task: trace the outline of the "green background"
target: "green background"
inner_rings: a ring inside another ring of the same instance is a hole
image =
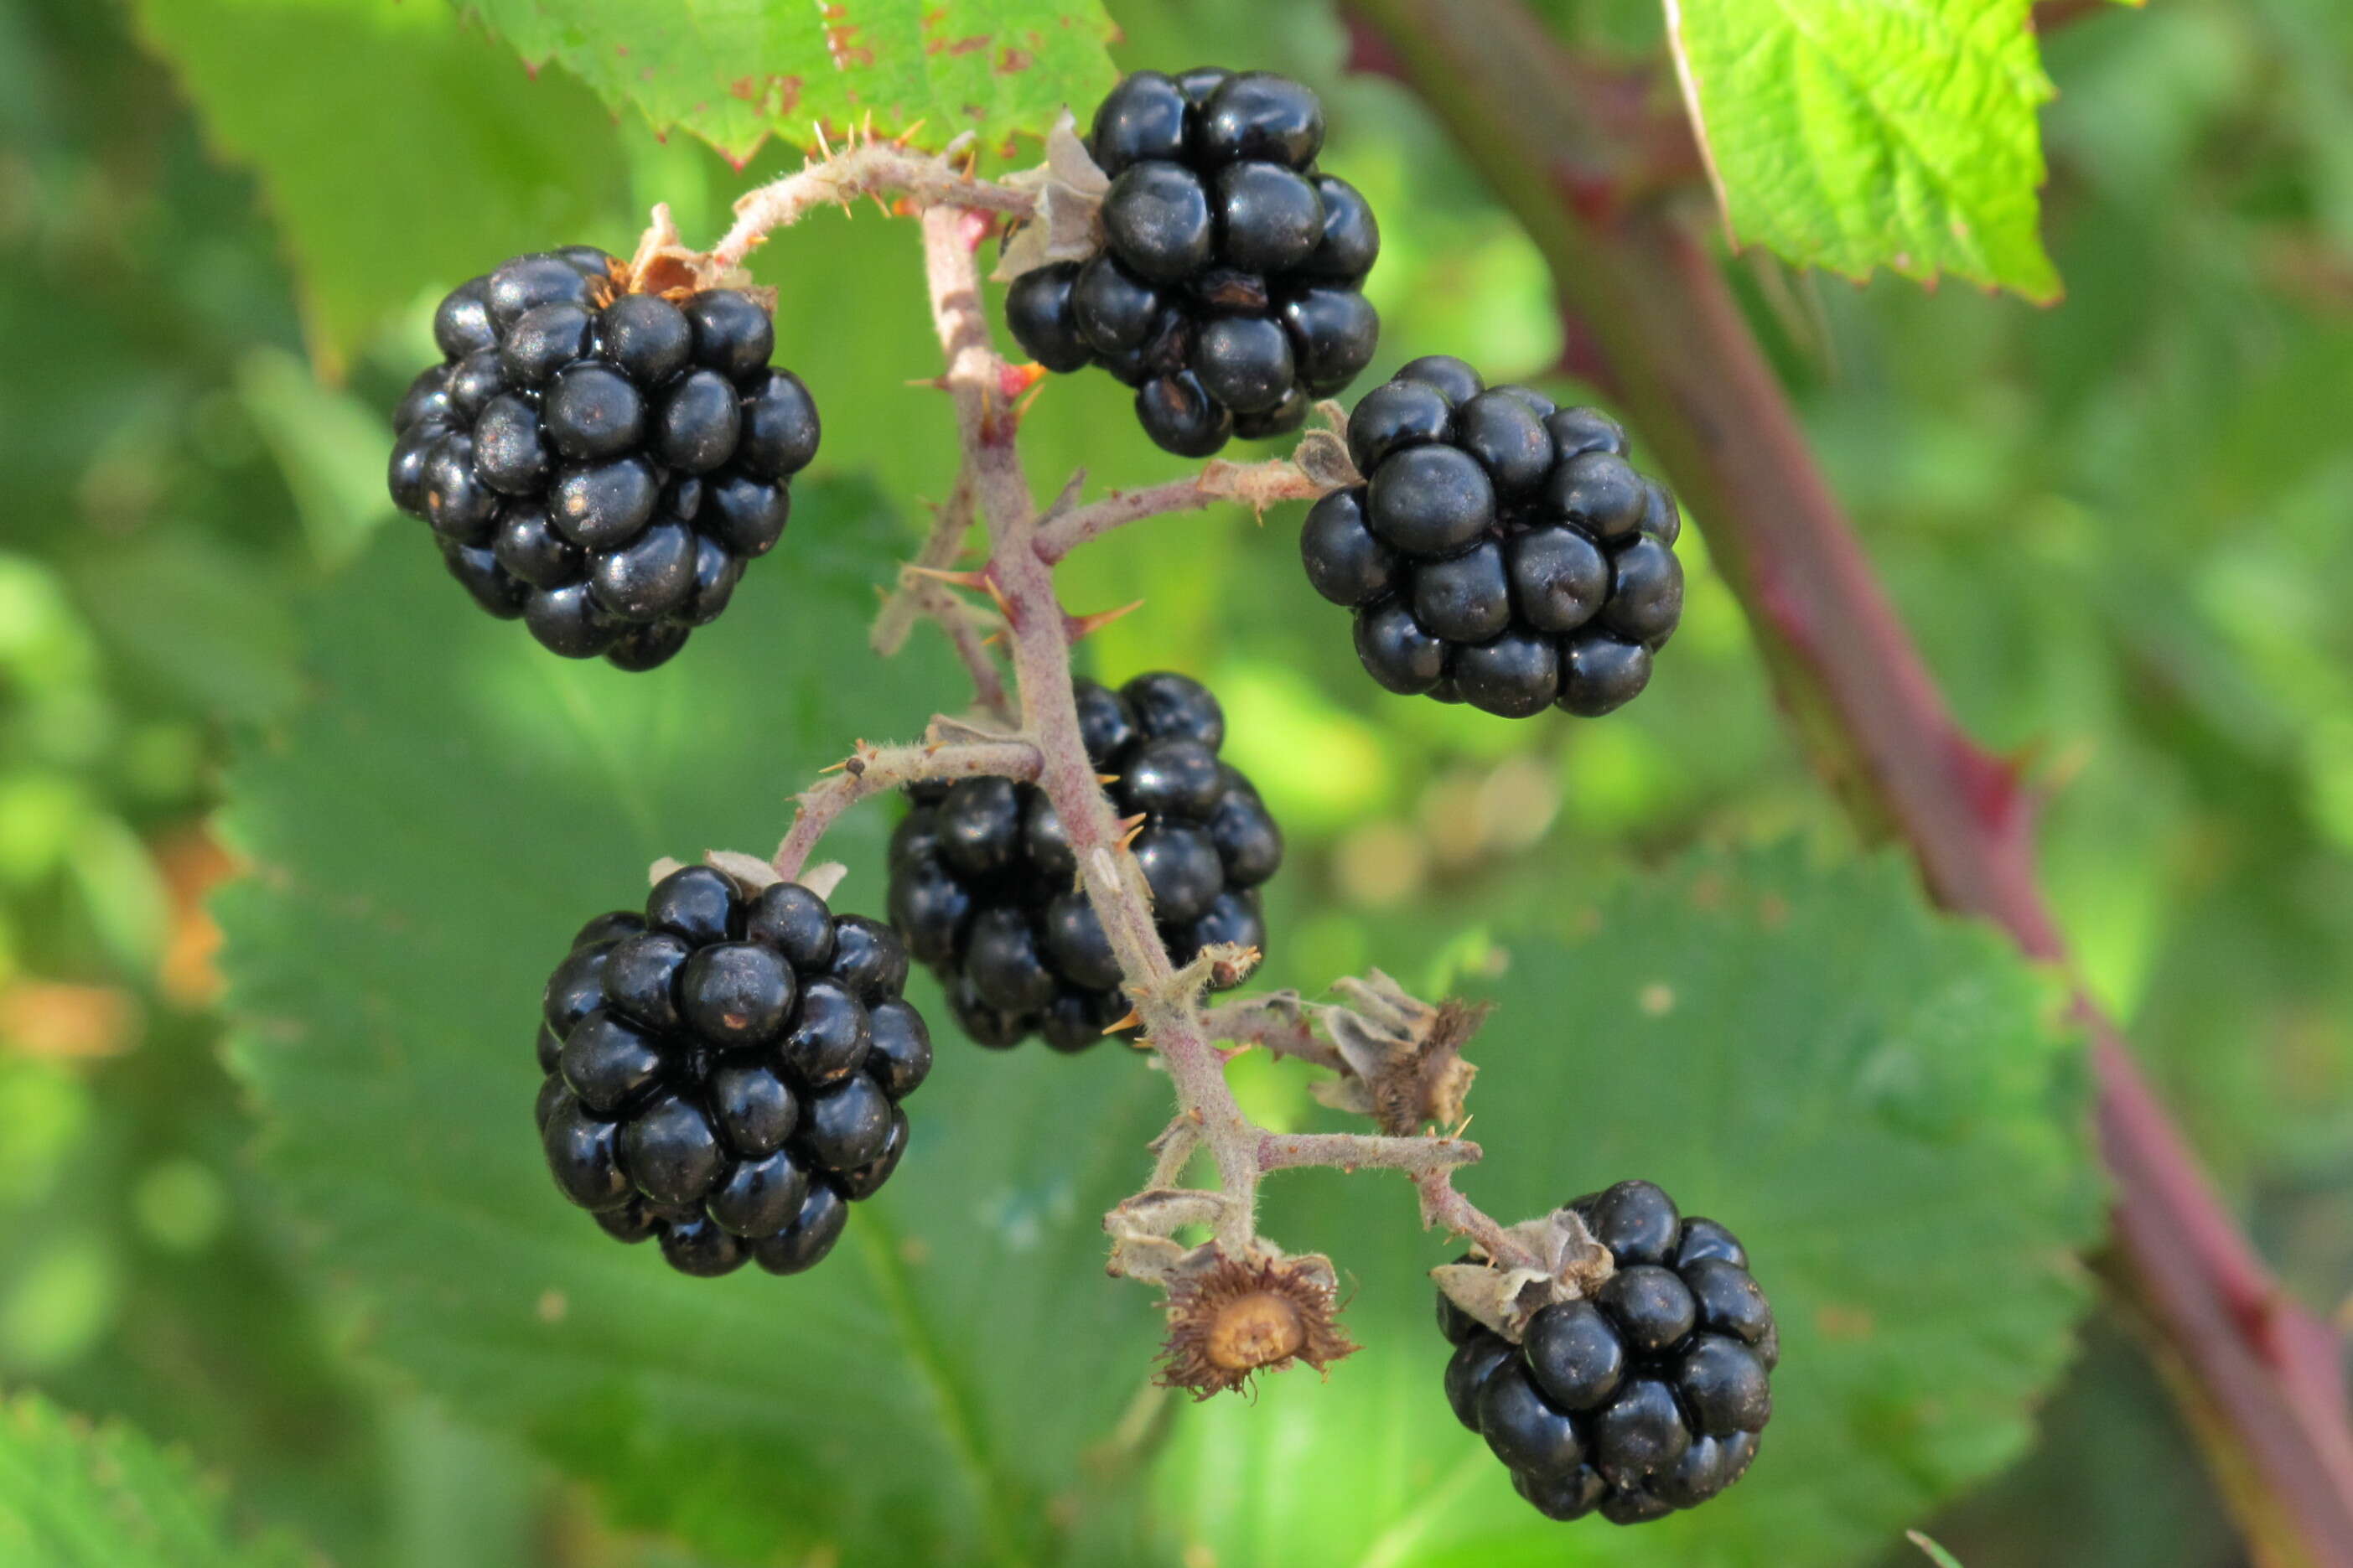
[[[744,184],[793,161],[733,122],[654,132],[530,26],[605,6],[482,7],[502,39],[426,0],[0,0],[0,1562],[330,1562],[368,1568],[942,1562],[1498,1563],[1917,1561],[1901,1531],[1924,1528],[1972,1564],[2233,1564],[2239,1548],[2154,1379],[2090,1300],[2079,1257],[2097,1231],[2076,1044],[2052,1022],[2049,989],[1982,933],[1928,917],[1901,867],[1863,851],[1791,747],[1696,521],[1688,619],[1644,700],[1604,723],[1506,723],[1375,691],[1295,565],[1296,509],[1167,520],[1123,533],[1063,571],[1074,609],[1146,602],[1092,645],[1100,674],[1186,668],[1217,686],[1243,765],[1290,830],[1268,979],[1311,990],[1372,964],[1504,1002],[1481,1047],[1473,1196],[1513,1216],[1640,1170],[1743,1229],[1792,1330],[1776,1430],[1751,1480],[1705,1513],[1638,1533],[1536,1521],[1443,1407],[1419,1269],[1445,1258],[1392,1178],[1278,1177],[1269,1229],[1341,1265],[1362,1355],[1197,1411],[1143,1394],[1151,1299],[1102,1277],[1094,1215],[1134,1184],[1166,1090],[1138,1062],[944,1049],[906,1171],[828,1267],[801,1280],[685,1281],[606,1241],[543,1189],[527,1133],[529,993],[570,924],[629,893],[652,856],[770,842],[792,791],[854,739],[905,736],[955,688],[929,631],[887,668],[862,654],[860,619],[950,468],[911,226],[828,213],[764,251],[781,349],[823,402],[827,442],[787,543],[676,664],[646,679],[561,665],[468,606],[380,495],[386,411],[426,353],[432,300],[505,254],[573,238],[625,249],[655,199],[706,240]],[[2353,635],[2340,608],[2353,583],[2353,24],[2332,0],[2181,1],[2081,19],[2044,42],[2042,240],[2065,302],[1796,271],[1757,251],[1725,263],[1878,566],[1967,723],[2046,792],[2041,861],[2068,936],[2269,1256],[2324,1310],[2353,1266]],[[1332,114],[1330,157],[1383,215],[1381,371],[1433,351],[1574,397],[1543,262],[1406,91],[1346,66],[1349,35],[1324,5],[1112,5],[1119,65],[1264,64],[1314,82]],[[1039,483],[1170,476],[1105,380],[1050,384],[1024,432]],[[1661,25],[1637,0],[1553,0],[1546,24],[1588,46],[1655,64]],[[1293,1072],[1246,1060],[1235,1078],[1262,1119],[1333,1127]],[[843,829],[849,904],[879,905],[880,808]],[[987,110],[1019,123],[1035,85],[1016,79]]]

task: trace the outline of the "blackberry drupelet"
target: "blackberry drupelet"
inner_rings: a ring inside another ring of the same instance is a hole
[[[817,406],[793,374],[769,365],[775,333],[768,310],[751,294],[731,289],[659,295],[628,291],[627,268],[598,249],[575,247],[517,258],[451,291],[435,314],[434,335],[446,359],[418,375],[397,409],[388,488],[396,505],[430,523],[450,572],[493,616],[519,618],[545,647],[570,658],[601,656],[626,670],[655,668],[723,612],[747,563],[774,547],[787,521],[789,479],[814,457],[820,435]]]
[[[1770,1307],[1747,1269],[1747,1255],[1732,1233],[1710,1219],[1681,1217],[1669,1195],[1651,1184],[1631,1180],[1569,1205],[1613,1257],[1616,1270],[1590,1299],[1553,1302],[1533,1314],[1518,1346],[1482,1324],[1441,1293],[1437,1300],[1440,1330],[1456,1348],[1444,1377],[1447,1399],[1462,1425],[1483,1435],[1524,1498],[1550,1518],[1568,1521],[1597,1511],[1616,1524],[1644,1522],[1715,1498],[1746,1473],[1771,1411],[1769,1374],[1778,1359],[1778,1339]]]
[[[1054,1049],[1073,1053],[1094,1044],[1130,1010],[1106,935],[1077,882],[1077,865],[1054,810],[1039,787],[995,777],[911,790],[915,806],[897,829],[891,853],[890,913],[913,955],[936,973],[964,1029],[981,1046],[1005,1049],[1037,1033]],[[1208,689],[1179,674],[1142,675],[1116,691],[1083,679],[1076,683],[1082,735],[1119,816],[1145,818],[1132,847],[1151,890],[1160,933],[1179,965],[1217,942],[1265,946],[1259,889],[1282,862],[1282,836],[1249,780],[1217,755],[1225,733],[1222,711]]]
[[[657,1238],[670,1265],[691,1275],[724,1275],[749,1260],[776,1274],[799,1273],[826,1257],[847,1222],[847,1205],[873,1194],[895,1170],[907,1147],[910,1125],[901,1103],[929,1073],[933,1049],[923,1018],[901,994],[909,963],[901,940],[880,921],[832,913],[822,898],[795,883],[776,883],[750,895],[716,868],[690,865],[654,887],[642,913],[615,910],[583,926],[545,986],[537,1054],[544,1078],[536,1111],[546,1158],[559,1190],[622,1242]]]
[[[1627,464],[1624,430],[1592,408],[1560,409],[1529,387],[1487,387],[1463,361],[1434,355],[1413,363],[1359,401],[1348,422],[1351,455],[1367,482],[1326,495],[1308,513],[1300,542],[1308,577],[1319,595],[1356,612],[1356,648],[1367,673],[1390,691],[1469,704],[1504,717],[1526,717],[1552,704],[1584,718],[1605,714],[1639,695],[1680,618],[1684,583],[1673,549],[1681,517],[1670,492]]]
[[[1087,260],[1056,262],[1019,276],[1007,299],[1008,326],[1025,351],[1049,370],[1070,373],[1097,363],[1133,388],[1142,426],[1162,448],[1187,458],[1213,455],[1233,436],[1261,439],[1298,429],[1314,401],[1341,392],[1372,359],[1379,320],[1360,289],[1378,253],[1378,225],[1359,192],[1315,166],[1324,131],[1322,107],[1310,89],[1276,74],[1200,68],[1174,78],[1150,70],[1125,77],[1096,110],[1089,151],[1112,183],[1101,206],[1105,248]]]

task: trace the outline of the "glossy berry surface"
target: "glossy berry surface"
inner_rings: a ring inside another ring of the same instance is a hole
[[[576,247],[515,258],[451,291],[436,312],[434,332],[444,361],[419,374],[398,407],[387,486],[396,505],[429,524],[450,572],[493,616],[519,620],[551,652],[640,671],[663,664],[724,609],[746,563],[775,546],[787,520],[789,479],[814,458],[820,436],[817,406],[797,377],[771,365],[774,323],[753,295],[722,289],[674,299],[623,291],[620,264],[600,251]]]
[[[559,1191],[624,1243],[655,1239],[670,1266],[698,1277],[724,1274],[753,1261],[776,1273],[795,1273],[819,1261],[842,1232],[849,1204],[879,1191],[906,1152],[911,1132],[902,1102],[929,1075],[933,1048],[923,1016],[899,994],[908,971],[904,947],[886,925],[853,915],[835,916],[822,899],[795,883],[750,891],[707,865],[675,870],[652,889],[642,910],[601,914],[583,927],[545,985],[535,1050],[543,1074],[537,1111],[544,1154]]]
[[[995,777],[911,791],[915,806],[898,827],[891,853],[890,912],[910,952],[936,973],[965,1031],[984,1047],[1006,1049],[1036,1034],[1054,1049],[1074,1053],[1096,1043],[1128,1013],[1118,964],[1091,905],[1074,888],[1078,865],[1050,803],[1038,787]],[[1161,936],[1179,965],[1213,942],[1265,946],[1259,889],[1282,862],[1282,835],[1249,780],[1219,755],[1226,727],[1215,696],[1187,677],[1163,672],[1139,676],[1116,690],[1082,679],[1076,683],[1082,733],[1118,816],[1139,819],[1132,847],[1149,889]]]
[[[1007,297],[1008,325],[1026,353],[1047,370],[1066,374],[1096,363],[1133,388],[1138,422],[1157,445],[1182,457],[1208,457],[1235,437],[1267,439],[1298,429],[1314,401],[1342,392],[1373,358],[1379,318],[1360,289],[1379,252],[1378,225],[1361,193],[1315,165],[1324,132],[1322,107],[1309,89],[1276,74],[1200,68],[1175,77],[1145,70],[1127,76],[1098,107],[1088,140],[1090,152],[1111,183],[1101,207],[1104,248],[1091,259],[1054,262],[1017,278]]]
[[[1745,1476],[1771,1413],[1770,1373],[1778,1359],[1778,1339],[1769,1305],[1746,1268],[1747,1255],[1732,1233],[1715,1220],[1682,1217],[1670,1196],[1654,1184],[1637,1180],[1587,1195],[1567,1205],[1611,1253],[1615,1272],[1588,1299],[1552,1302],[1533,1314],[1516,1346],[1440,1293],[1436,1321],[1454,1350],[1444,1376],[1445,1395],[1461,1424],[1482,1436],[1510,1471],[1519,1495],[1550,1519],[1567,1521],[1596,1513],[1616,1524],[1641,1523],[1708,1501]]]
[[[1413,363],[1360,399],[1348,422],[1351,455],[1366,482],[1325,495],[1309,512],[1300,539],[1303,563],[1317,594],[1355,612],[1356,649],[1366,672],[1390,691],[1469,704],[1502,717],[1529,717],[1549,707],[1592,718],[1623,706],[1648,685],[1654,656],[1678,628],[1684,581],[1674,550],[1681,521],[1671,495],[1626,462],[1626,433],[1593,408],[1559,409],[1525,386],[1488,387],[1463,361],[1434,355]]]

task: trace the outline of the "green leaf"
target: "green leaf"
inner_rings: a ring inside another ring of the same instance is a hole
[[[51,1568],[293,1568],[314,1560],[281,1536],[240,1542],[225,1526],[223,1498],[181,1458],[160,1448],[142,1435],[114,1424],[96,1428],[69,1416],[37,1394],[23,1394],[0,1404],[0,1561]]]
[[[1423,1271],[1461,1251],[1414,1229],[1411,1193],[1397,1179],[1314,1172],[1273,1177],[1265,1229],[1288,1248],[1326,1250],[1356,1289],[1345,1321],[1366,1347],[1319,1384],[1303,1373],[1270,1379],[1258,1402],[1207,1405],[1181,1429],[1158,1500],[1223,1568],[1306,1562],[1500,1568],[1511,1564],[1837,1564],[1881,1550],[1942,1500],[2015,1458],[2030,1441],[2029,1405],[2065,1365],[2089,1291],[2075,1253],[2098,1234],[2099,1205],[2081,1043],[2058,1029],[2056,990],[1989,931],[1927,913],[1906,868],[1885,858],[1824,873],[1786,851],[1700,861],[1620,891],[1571,923],[1577,939],[1504,938],[1509,966],[1490,994],[1501,1005],[1476,1043],[1472,1132],[1487,1152],[1460,1185],[1498,1219],[1523,1219],[1618,1179],[1644,1175],[1742,1235],[1783,1330],[1774,1417],[1751,1475],[1704,1509],[1633,1531],[1546,1522],[1514,1494],[1504,1468],[1448,1412],[1440,1385],[1446,1357]]]
[[[327,567],[342,566],[364,543],[371,531],[396,513],[385,485],[385,429],[382,418],[352,394],[322,386],[308,366],[282,350],[266,347],[251,350],[237,365],[236,385],[244,408],[268,445],[290,492],[316,560]]]
[[[468,0],[468,10],[483,17],[535,66],[554,58],[587,82],[615,110],[634,106],[658,134],[683,126],[740,163],[771,134],[806,149],[821,125],[832,137],[869,122],[886,134],[922,125],[919,140],[933,147],[968,131],[987,146],[1008,142],[1016,133],[1042,134],[1066,102],[1083,115],[1116,78],[1106,50],[1113,28],[1098,0],[859,0],[854,4],[745,5],[735,0],[673,0],[655,21],[637,0]]]
[[[1668,0],[1670,27],[1685,95],[1736,241],[1762,243],[1788,260],[1863,279],[1880,265],[1928,282],[1947,272],[2049,303],[2062,287],[2039,237],[2039,194],[2045,174],[2035,110],[2052,96],[2024,0]]]
[[[578,85],[558,76],[531,79],[487,39],[468,34],[443,8],[400,0],[134,0],[144,39],[172,64],[217,151],[255,169],[293,258],[311,349],[332,369],[394,310],[413,302],[435,280],[457,281],[523,251],[579,240],[627,247],[633,237],[591,229],[624,191],[626,172],[611,118]]]
[[[268,1170],[331,1274],[357,1287],[371,1345],[470,1420],[516,1431],[605,1491],[624,1521],[678,1531],[732,1561],[837,1552],[843,1561],[1036,1563],[1054,1554],[1054,1531],[1118,1500],[1099,1453],[1145,1379],[1156,1321],[1142,1293],[1103,1277],[1100,1214],[1143,1173],[1145,1143],[1167,1115],[1166,1080],[1111,1048],[1076,1061],[1037,1050],[994,1056],[964,1042],[928,984],[913,993],[934,1026],[939,1064],[911,1106],[913,1144],[889,1188],[859,1209],[835,1257],[801,1278],[683,1279],[650,1249],[618,1247],[554,1192],[531,1130],[536,1000],[547,971],[585,917],[641,900],[650,860],[715,847],[765,850],[786,826],[789,797],[859,739],[910,736],[962,680],[929,638],[890,665],[865,653],[862,632],[903,537],[867,489],[802,485],[786,545],[752,569],[727,616],[650,675],[560,661],[464,599],[414,523],[387,528],[311,615],[316,700],[234,769],[230,827],[255,870],[221,900],[241,1070],[269,1114]],[[837,907],[879,909],[889,805],[854,812],[824,848],[853,868]]]

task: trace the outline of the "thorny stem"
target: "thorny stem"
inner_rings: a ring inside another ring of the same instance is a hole
[[[810,163],[801,170],[746,194],[734,204],[734,226],[709,255],[708,275],[714,277],[738,268],[772,230],[791,225],[819,205],[847,205],[859,197],[895,191],[921,207],[936,208],[949,203],[964,210],[998,212],[1023,218],[1035,209],[1032,195],[977,179],[952,160],[913,152],[899,144],[871,141]]]
[[[1459,1139],[1441,1137],[1398,1137],[1349,1134],[1267,1133],[1261,1137],[1259,1158],[1262,1170],[1310,1166],[1326,1166],[1343,1169],[1393,1169],[1412,1172],[1434,1171],[1475,1163],[1482,1156],[1479,1145]]]
[[[1037,528],[1036,552],[1047,563],[1059,563],[1079,546],[1126,524],[1157,516],[1203,510],[1222,500],[1240,500],[1259,509],[1284,500],[1318,499],[1333,487],[1311,478],[1288,458],[1245,464],[1212,459],[1198,475],[1131,491],[1116,491],[1095,502],[1050,514]]]
[[[706,279],[734,269],[767,233],[821,205],[892,191],[920,213],[930,305],[947,365],[939,384],[953,399],[964,466],[913,572],[886,601],[871,639],[879,652],[901,646],[916,614],[938,617],[973,672],[983,704],[1019,721],[1018,735],[992,736],[942,719],[920,745],[859,748],[839,772],[799,796],[799,813],[773,861],[779,876],[796,877],[832,823],[858,801],[914,783],[992,774],[1037,784],[1055,807],[1080,869],[1080,881],[1120,963],[1135,1021],[1174,1084],[1178,1114],[1157,1141],[1150,1191],[1172,1187],[1198,1151],[1209,1152],[1222,1200],[1215,1240],[1229,1255],[1246,1255],[1255,1241],[1256,1190],[1266,1171],[1307,1165],[1402,1170],[1420,1191],[1423,1215],[1504,1258],[1515,1252],[1501,1227],[1451,1188],[1451,1171],[1481,1157],[1478,1146],[1457,1139],[1271,1134],[1243,1113],[1226,1080],[1219,1037],[1261,1044],[1337,1068],[1338,1054],[1304,1033],[1279,1035],[1271,1023],[1282,1002],[1221,1007],[1214,1030],[1200,1001],[1214,966],[1233,963],[1236,949],[1213,950],[1180,970],[1159,937],[1146,885],[1082,739],[1071,668],[1071,644],[1085,624],[1067,614],[1055,591],[1052,566],[1080,544],[1128,522],[1234,499],[1257,506],[1321,495],[1331,487],[1288,460],[1209,463],[1199,475],[1078,506],[1075,482],[1041,519],[1016,444],[1018,397],[1031,381],[996,352],[982,305],[976,252],[1000,214],[1028,216],[1034,204],[1026,194],[976,179],[955,162],[871,142],[841,152],[743,198],[730,235],[693,266]],[[987,525],[989,558],[978,579],[998,601],[1018,695],[1018,715],[985,651],[958,638],[972,624],[936,575],[955,562],[975,514]]]
[[[797,879],[822,836],[842,814],[860,800],[916,783],[987,776],[1029,779],[1036,777],[1042,764],[1035,746],[1024,740],[934,742],[880,749],[861,744],[838,772],[798,795],[797,817],[773,858],[773,868],[784,879]]]
[[[1251,998],[1214,1006],[1205,1014],[1205,1026],[1212,1039],[1266,1049],[1272,1055],[1292,1057],[1336,1072],[1345,1071],[1345,1063],[1333,1045],[1315,1031],[1296,997],[1289,994]]]
[[[870,647],[884,658],[894,656],[904,645],[915,621],[928,612],[913,591],[921,574],[947,569],[960,557],[974,514],[975,496],[970,472],[960,468],[947,500],[935,510],[934,526],[911,566],[916,570],[912,574],[902,569],[902,584],[889,595],[870,632]]]

